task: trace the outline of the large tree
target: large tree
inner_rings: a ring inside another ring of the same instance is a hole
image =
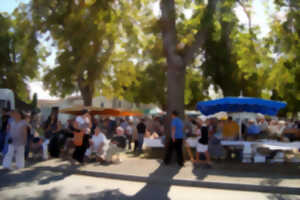
[[[131,53],[136,50],[133,47],[135,43],[135,31],[132,25],[134,22],[134,10],[130,10],[129,4],[125,1],[79,0],[74,1],[70,0],[63,1],[57,0],[50,1],[46,0],[32,0],[32,8],[34,15],[34,19],[40,30],[44,33],[50,33],[58,52],[56,62],[56,66],[52,66],[47,69],[44,81],[46,88],[50,90],[51,94],[58,95],[63,97],[71,94],[79,90],[85,105],[91,105],[93,96],[105,83],[107,77],[116,77],[116,73],[120,71],[118,66],[125,66],[129,67],[133,64],[127,53]]]
[[[218,89],[220,88],[224,96],[238,96],[242,94],[245,96],[259,97],[261,94],[264,84],[263,84],[266,66],[270,65],[270,51],[266,48],[265,48],[263,39],[257,38],[258,27],[252,25],[251,21],[251,2],[239,1],[222,1],[216,14],[214,26],[209,27],[212,29],[205,42],[204,47],[204,61],[201,66],[205,77],[210,80],[213,85]],[[235,6],[242,6],[248,17],[249,22],[247,26],[239,24],[239,21],[234,10]]]

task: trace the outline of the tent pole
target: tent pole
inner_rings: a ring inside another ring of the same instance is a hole
[[[239,113],[239,140],[242,140],[242,124],[241,113]]]

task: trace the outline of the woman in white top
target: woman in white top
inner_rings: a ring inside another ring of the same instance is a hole
[[[11,169],[11,167],[12,161],[15,156],[16,160],[16,167],[19,169],[24,168],[25,164],[25,158],[24,160],[25,152],[24,154],[25,149],[25,145],[27,140],[27,123],[24,119],[24,115],[22,112],[18,111],[12,111],[11,115],[14,119],[15,120],[12,124],[10,130],[9,142],[8,151],[3,160],[3,167],[7,169]]]

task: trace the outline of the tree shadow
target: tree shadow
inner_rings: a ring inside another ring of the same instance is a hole
[[[133,196],[124,194],[119,189],[109,190],[104,190],[99,192],[87,194],[72,194],[67,197],[74,200],[97,200],[101,199],[120,200],[134,199],[139,200],[143,199],[144,200],[150,199],[161,200],[169,200],[168,193],[172,185],[172,180],[181,168],[178,166],[173,165],[169,166],[161,165],[147,177],[146,185]],[[55,174],[51,173],[51,167],[38,167],[19,173],[0,173],[1,180],[8,180],[6,181],[0,181],[0,190],[10,186],[17,186],[22,183],[29,184],[35,179],[40,185],[48,184],[52,182],[60,181],[70,175],[72,173],[55,172]],[[61,188],[54,188],[49,190],[46,190],[34,197],[27,196],[21,195],[15,197],[7,200],[17,200],[21,199],[30,200],[44,199],[49,200],[59,199],[59,192]],[[161,181],[162,177],[164,181]],[[47,172],[45,176],[45,171]],[[43,174],[40,172],[44,172]]]
[[[48,190],[46,190],[42,191],[38,196],[32,197],[27,196],[23,194],[17,195],[11,198],[9,198],[5,197],[5,200],[42,200],[40,199],[45,200],[54,200],[59,198],[57,197],[59,192],[59,189],[55,188],[52,189]]]
[[[176,165],[166,166],[162,163],[155,171],[151,173],[146,184],[139,192],[134,195],[131,199],[138,199],[136,200],[148,198],[158,200],[165,200],[169,199],[168,194],[169,191],[172,185],[172,181],[173,179],[180,170],[182,168]],[[162,183],[163,182],[158,182],[157,179],[159,177],[163,177],[165,181]]]
[[[105,199],[120,200],[118,199],[125,200],[129,199],[132,200],[141,200],[141,199],[145,200],[149,199],[162,200],[169,200],[168,193],[170,189],[173,184],[173,179],[176,175],[180,171],[181,167],[174,165],[167,166],[161,163],[160,166],[148,176],[146,181],[146,185],[133,196],[129,196],[123,193],[118,189],[110,190],[106,190],[99,192],[86,195],[71,195],[71,199],[76,199],[80,200],[85,199],[91,200]]]
[[[230,162],[222,161],[220,162],[215,162],[211,169],[207,169],[202,165],[194,165],[192,171],[194,175],[198,180],[202,180],[209,175],[217,176],[230,177],[253,178],[264,178],[270,180],[276,181],[281,180],[286,178],[289,179],[300,179],[300,170],[297,165],[284,163],[285,164],[268,164],[246,163],[248,164],[237,162]]]
[[[45,185],[54,182],[62,180],[68,176],[72,175],[72,171],[77,169],[81,166],[77,165],[71,166],[67,164],[63,164],[55,167],[39,166],[28,168],[23,169],[19,171],[18,170],[14,171],[9,171],[5,169],[1,169],[0,172],[0,189],[2,189],[6,187],[14,186],[18,187],[18,185],[23,184],[32,184],[37,182],[40,185]],[[71,170],[61,170],[59,169],[64,169],[67,168]]]
[[[124,194],[118,189],[113,189],[115,190],[106,190],[99,192],[89,194],[85,195],[75,194],[77,195],[70,195],[70,199],[77,200],[127,200],[132,199],[131,197]]]
[[[300,198],[295,196],[286,195],[278,194],[270,194],[272,195],[267,195],[267,199],[270,200],[300,200]]]

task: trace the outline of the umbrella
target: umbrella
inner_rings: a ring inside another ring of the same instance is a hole
[[[285,107],[286,103],[282,102],[262,99],[258,98],[244,97],[225,97],[227,98],[223,98],[214,100],[198,102],[197,105],[197,109],[201,111],[204,115],[211,115],[220,112],[229,112],[233,113],[240,112],[261,113],[261,114],[273,116],[277,114],[280,109]]]
[[[137,111],[128,111],[125,110],[121,111],[121,112],[119,116],[142,116],[143,114]]]
[[[100,115],[115,116],[119,116],[121,112],[119,109],[107,108],[100,110],[96,112],[95,113],[95,114]]]
[[[109,108],[105,108],[107,109],[100,110],[93,113],[99,115],[114,116],[118,117],[125,116],[142,116],[142,113],[136,111],[124,110]]]
[[[227,112],[234,113],[239,115],[240,135],[241,138],[241,118],[243,118],[244,114],[247,113],[260,113],[265,115],[269,115],[273,116],[277,114],[280,109],[285,107],[286,103],[283,102],[267,100],[258,98],[244,97],[225,97],[227,98],[223,98],[214,100],[198,102],[197,105],[197,109],[201,111],[204,115],[211,115],[220,112]]]
[[[88,110],[90,114],[94,115],[96,113],[102,110],[101,108],[92,106],[74,105],[76,106],[68,107],[70,108],[65,108],[60,110],[60,113],[76,115],[80,115],[84,109]]]
[[[164,114],[164,113],[160,108],[156,107],[151,109],[146,109],[144,112],[144,114],[149,115],[153,115]]]

